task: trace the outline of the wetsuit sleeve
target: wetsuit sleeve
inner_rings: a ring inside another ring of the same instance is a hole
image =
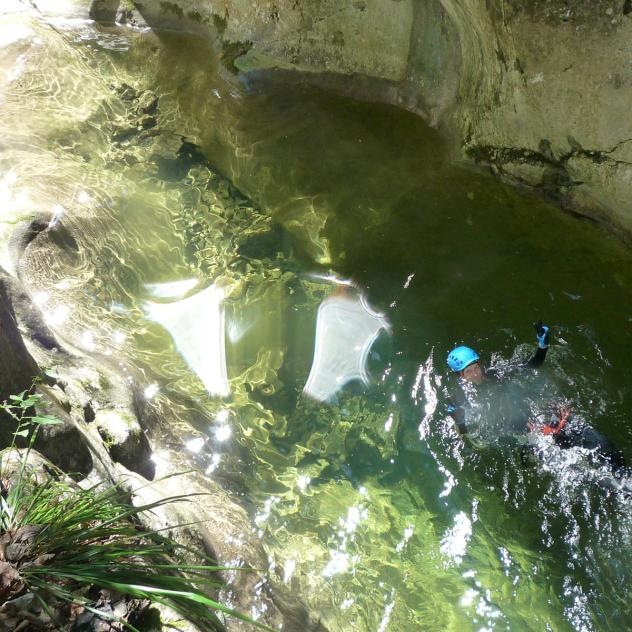
[[[543,364],[547,354],[548,347],[543,347],[545,348],[538,347],[535,353],[531,357],[530,359],[521,365],[524,368],[538,368]]]
[[[500,368],[496,367],[490,368],[485,370],[485,377],[491,379],[499,379],[505,376],[513,373],[518,370],[529,369],[534,369],[540,367],[544,362],[548,351],[548,347],[542,348],[538,347],[531,357],[526,361],[515,365],[505,366]]]
[[[449,397],[448,400],[447,412],[453,419],[460,434],[467,434],[467,427],[465,421],[466,414],[465,407],[465,399],[461,393]]]

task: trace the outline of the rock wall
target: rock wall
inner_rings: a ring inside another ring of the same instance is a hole
[[[7,286],[9,282],[8,276],[0,270],[0,400],[6,399],[9,395],[17,393],[30,387],[34,379],[39,373],[39,369],[35,361],[27,350],[19,331],[16,317],[10,298],[10,291]]]
[[[629,235],[632,228],[632,121],[627,113],[632,103],[632,83],[629,72],[632,55],[632,16],[627,2],[583,1],[569,3],[559,0],[523,2],[493,2],[494,10],[487,12],[487,20],[478,27],[478,42],[494,42],[494,48],[483,54],[485,70],[480,69],[475,83],[464,86],[464,81],[477,75],[468,55],[463,56],[461,88],[464,103],[458,107],[455,120],[467,155],[492,165],[499,175],[536,189],[572,211],[587,215]],[[462,33],[470,28],[467,18],[459,28]],[[475,94],[476,83],[484,86],[479,95]]]
[[[244,71],[285,70],[305,72],[312,79],[364,98],[386,101],[414,111],[453,135],[458,156],[490,165],[500,177],[551,198],[565,208],[599,221],[629,238],[632,233],[632,118],[628,115],[632,101],[632,3],[628,0],[464,0],[244,0],[178,0],[158,2],[139,0],[134,4],[145,20],[154,27],[188,30],[213,35],[227,67]]]

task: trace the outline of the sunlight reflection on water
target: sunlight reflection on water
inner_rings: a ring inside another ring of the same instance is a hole
[[[509,298],[518,286],[532,299],[533,260],[547,261],[548,254],[530,234],[534,201],[521,202],[482,180],[477,193],[481,210],[459,188],[463,174],[424,178],[415,157],[422,156],[425,139],[403,129],[414,142],[413,152],[400,137],[387,159],[390,141],[378,140],[373,149],[384,169],[376,172],[365,155],[342,154],[338,187],[345,213],[327,218],[335,267],[347,275],[364,274],[365,295],[353,289],[323,298],[330,289],[305,292],[295,306],[285,295],[287,284],[250,281],[237,299],[195,290],[216,278],[213,266],[194,279],[200,268],[180,267],[181,241],[168,238],[170,213],[187,219],[192,210],[175,192],[179,187],[195,193],[195,204],[211,190],[194,181],[145,183],[152,165],[136,165],[130,172],[120,163],[108,163],[117,185],[76,188],[91,163],[52,163],[72,180],[66,196],[47,195],[39,208],[63,207],[54,225],[75,221],[79,206],[93,204],[115,236],[91,235],[82,245],[96,279],[112,291],[96,299],[100,285],[77,281],[79,292],[69,297],[70,282],[34,283],[33,289],[47,319],[62,331],[75,327],[75,343],[100,351],[106,339],[131,355],[149,339],[143,396],[158,400],[195,393],[194,405],[205,409],[198,436],[185,424],[176,430],[191,460],[218,479],[237,461],[239,482],[249,489],[258,534],[271,556],[270,573],[300,590],[333,630],[465,629],[507,629],[525,622],[591,629],[590,614],[600,607],[612,614],[610,581],[626,596],[629,509],[590,494],[591,477],[576,475],[587,454],[542,450],[546,462],[527,484],[520,465],[467,450],[442,412],[444,366],[433,366],[433,356],[455,331],[483,331],[485,347],[515,346],[508,325],[533,308],[526,299]],[[259,131],[256,142],[238,130],[229,151],[239,158],[241,173],[262,173],[271,164],[288,165],[283,155],[267,155],[261,114],[246,96],[235,117],[240,125],[252,121]],[[549,270],[550,277],[576,274],[571,261],[584,258],[607,279],[611,243],[600,247],[539,205],[553,240],[579,244],[578,252],[565,258],[569,270]],[[622,367],[621,359],[596,347],[576,350],[587,334],[571,328],[559,333],[551,370],[563,380],[565,364],[585,371],[595,353],[603,366]],[[3,221],[14,221],[16,207],[27,208],[26,195],[49,183],[38,146],[32,178],[0,173]],[[344,384],[366,381],[369,350],[389,321],[368,305],[391,306],[396,353],[380,364],[380,382],[358,396]],[[545,306],[569,320],[591,321],[583,305],[604,308],[608,303],[592,291],[602,286],[587,273],[577,287],[581,300],[560,292],[545,294]],[[608,379],[596,371],[576,388],[590,410],[619,423],[627,400],[626,373],[619,370],[620,410],[609,405]],[[31,82],[41,96],[21,91],[49,118],[49,104],[70,128],[93,112],[44,100],[69,98],[68,84],[60,90],[47,79]],[[323,121],[335,123],[325,139],[335,157],[344,148],[336,142],[363,111],[354,103],[352,117],[335,122],[342,103],[327,98],[323,116],[312,110],[319,139]],[[288,115],[292,94],[287,88],[279,101],[279,138],[294,148],[285,133],[305,126],[304,104]],[[346,174],[357,161],[385,196],[371,202]],[[370,133],[391,138],[404,121],[388,114],[387,124],[369,110]],[[222,347],[224,339],[242,364],[231,373],[231,401],[218,402],[229,390]],[[306,209],[319,231],[325,225],[319,207],[337,206],[312,195]],[[483,315],[472,309],[465,319],[454,307],[469,293],[486,306]],[[171,335],[177,354],[166,335],[141,317],[136,298]],[[242,320],[222,322],[223,298],[245,314]],[[118,178],[148,204],[146,208],[117,192]],[[81,92],[96,93],[83,66],[76,84]],[[100,300],[113,324],[102,331],[88,318],[101,319]],[[213,133],[235,131],[213,110]],[[285,262],[267,260],[260,267],[286,274]],[[213,94],[203,84],[194,88],[205,108]],[[349,190],[359,199],[357,216],[348,215]],[[443,245],[453,240],[463,249],[463,259]],[[147,227],[161,227],[165,234],[146,240]],[[173,81],[167,57],[160,57],[161,71]],[[560,566],[568,575],[561,590],[555,583]],[[293,191],[283,188],[281,195],[295,201],[302,183]],[[240,271],[253,263],[253,257],[239,256]],[[79,40],[95,55],[93,36]],[[409,207],[400,201],[413,181]],[[313,143],[302,139],[306,155],[314,155]],[[211,231],[213,245],[230,241]],[[625,330],[618,330],[615,343],[623,348]],[[398,229],[384,236],[390,216]],[[523,524],[526,509],[533,513],[533,525]],[[576,284],[561,278],[560,287],[575,289]],[[179,276],[176,284],[150,282]],[[76,221],[76,235],[90,230]],[[296,327],[286,313],[301,315]],[[61,271],[74,280],[76,267]],[[94,27],[75,23],[75,32]],[[207,213],[216,225],[220,214]],[[293,277],[292,290],[303,288]],[[168,458],[157,450],[155,461]]]
[[[162,325],[171,335],[178,350],[187,363],[200,379],[210,394],[221,397],[227,396],[230,392],[228,381],[226,363],[224,319],[224,309],[222,304],[226,294],[223,288],[212,285],[198,293],[178,301],[167,303],[146,302],[145,307],[147,317]],[[180,289],[188,286],[186,281],[175,286]],[[173,290],[175,284],[169,284],[167,290]],[[159,291],[164,297],[164,287]]]
[[[336,294],[322,301],[318,309],[313,361],[310,373],[304,389],[304,394],[324,402],[331,400],[334,395],[350,381],[359,380],[365,385],[370,382],[366,367],[369,353],[374,342],[382,330],[389,331],[389,323],[385,316],[371,309],[362,294],[354,291],[344,291],[344,294]]]

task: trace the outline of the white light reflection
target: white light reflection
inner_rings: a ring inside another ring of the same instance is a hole
[[[463,557],[466,553],[468,544],[472,534],[472,524],[470,520],[464,512],[459,512],[455,517],[453,526],[447,530],[441,542],[440,549],[442,554],[450,558],[455,564],[461,564]]]
[[[117,313],[121,314],[129,312],[128,308],[124,305],[120,303],[112,303],[110,307],[110,309],[113,313]]]
[[[186,294],[198,284],[198,280],[194,278],[190,279],[187,279],[164,283],[146,284],[145,287],[151,295],[157,298],[180,298]]]
[[[259,513],[254,516],[254,521],[257,526],[261,526],[267,521],[270,516],[273,505],[278,501],[278,497],[269,497],[264,503],[263,509]]]
[[[311,477],[310,477],[306,475],[299,475],[297,479],[297,486],[301,492],[305,492],[311,482]]]
[[[14,187],[17,181],[17,173],[13,170],[9,170],[0,176],[0,233],[1,241],[6,244],[13,229],[12,225],[21,217],[23,213],[28,213],[30,204],[28,192],[25,190],[19,190],[15,191]],[[4,246],[0,252],[0,265],[10,273],[15,274],[14,264],[13,259],[9,253],[7,248]],[[3,96],[0,92],[0,102]]]
[[[61,325],[66,322],[70,314],[70,307],[66,305],[59,305],[52,310],[44,315],[45,320],[48,325],[53,327]]]
[[[305,394],[319,401],[328,401],[351,380],[359,380],[366,384],[370,383],[366,365],[370,349],[382,329],[389,331],[389,323],[385,316],[372,310],[368,305],[362,295],[355,291],[344,294],[339,294],[326,298],[318,308],[315,342],[314,357],[310,373],[304,389]]]
[[[81,336],[81,343],[86,350],[90,351],[94,351],[96,347],[94,336],[93,332],[89,331],[84,331]]]
[[[389,432],[392,426],[394,416],[392,412],[385,423],[384,430],[387,432]]]
[[[396,546],[396,552],[401,553],[412,536],[414,532],[414,526],[410,525],[404,530],[403,538]]]
[[[395,604],[394,595],[394,591],[392,591],[390,596],[391,600],[389,603],[387,603],[384,609],[384,613],[377,632],[385,632],[388,626],[392,612],[394,608]]]
[[[227,409],[222,409],[216,414],[215,418],[217,422],[223,423],[227,421],[229,417],[230,411]]]
[[[488,588],[483,596],[482,594],[476,607],[476,612],[480,617],[484,617],[488,619],[487,623],[491,625],[493,619],[496,619],[502,616],[502,613],[492,605],[492,597],[491,592]],[[494,628],[486,628],[491,631]]]
[[[127,337],[123,332],[117,331],[113,334],[113,340],[116,345],[120,345],[124,343],[126,341]]]
[[[329,275],[321,274],[310,274],[311,278],[324,280],[325,281],[331,282],[339,286],[348,287],[354,287],[354,282],[350,279],[342,279],[333,274],[327,274]]]
[[[351,564],[356,564],[359,559],[358,555],[351,556],[346,550],[348,543],[354,541],[354,535],[358,527],[361,522],[368,519],[368,509],[361,505],[359,506],[352,506],[348,508],[346,517],[339,518],[339,522],[340,528],[336,534],[339,539],[339,548],[334,550],[330,550],[330,560],[320,574],[324,577],[329,578],[335,575],[349,571]]]
[[[146,387],[143,392],[144,396],[147,400],[151,400],[159,391],[159,385],[154,383]]]
[[[457,483],[456,479],[447,468],[437,461],[437,466],[439,470],[443,473],[446,478],[446,480],[444,484],[444,488],[439,495],[440,498],[448,496]]]
[[[368,517],[368,510],[364,507],[359,507],[353,506],[348,509],[347,517],[346,520],[341,519],[340,524],[348,534],[354,533],[362,520],[366,520]]]
[[[144,305],[148,318],[157,322],[169,331],[178,350],[188,365],[198,376],[206,388],[210,395],[224,397],[230,393],[227,375],[225,347],[225,323],[223,303],[225,293],[223,288],[211,286],[203,291],[181,300],[169,303],[157,303],[149,302]],[[154,292],[162,291],[154,285]],[[164,284],[172,288],[174,284]]]
[[[2,185],[3,189],[9,190],[17,181],[17,173],[13,170],[9,170],[4,174],[0,180],[0,185]]]
[[[459,604],[462,608],[469,609],[473,606],[475,614],[482,619],[485,619],[486,627],[479,627],[479,632],[491,631],[497,629],[498,619],[505,619],[504,623],[506,623],[506,619],[501,611],[493,605],[491,591],[483,586],[481,582],[475,579],[477,573],[471,569],[461,574],[464,579],[473,579],[475,587],[471,587],[466,590],[459,600]]]
[[[78,192],[77,197],[78,201],[82,204],[89,204],[92,200],[92,199],[89,194],[86,191],[82,190]]]
[[[476,598],[479,594],[479,592],[472,588],[468,588],[461,598],[459,603],[463,607],[467,607],[471,606]]]
[[[349,567],[350,558],[349,554],[344,552],[335,550],[336,551],[330,551],[331,559],[321,573],[323,577],[330,578],[337,574],[343,573],[347,571]]]
[[[170,463],[170,459],[168,451],[153,452],[150,458],[156,466],[157,472],[161,472],[166,470]]]
[[[283,579],[284,583],[288,584],[292,577],[296,567],[296,559],[289,559],[285,561],[284,568],[284,575]]]
[[[50,299],[50,293],[43,291],[41,291],[36,293],[33,297],[33,302],[40,307],[43,307]]]
[[[423,393],[425,402],[424,407],[424,416],[421,421],[418,428],[421,440],[425,439],[430,430],[430,423],[437,406],[438,401],[437,392],[432,382],[433,368],[433,358],[432,351],[424,364],[420,366],[416,378],[415,383],[411,395],[415,401],[420,387],[423,383]]]
[[[221,455],[216,453],[211,458],[211,462],[208,466],[205,471],[206,475],[210,475],[212,473],[218,468],[221,461]]]
[[[88,20],[87,9],[89,5],[86,3],[78,3],[73,0],[37,0],[37,10],[39,14],[52,18],[50,22],[56,25],[76,22],[77,23],[92,23],[92,20]],[[65,17],[66,20],[60,19]]]
[[[33,30],[29,27],[23,24],[18,24],[15,23],[11,24],[6,24],[0,25],[0,48],[7,47],[22,40],[30,38],[33,34]]]
[[[185,442],[185,448],[190,452],[194,454],[200,453],[203,448],[206,440],[202,437],[198,437],[189,440]]]
[[[66,212],[66,210],[61,204],[56,204],[53,208],[53,214],[49,222],[48,226],[49,230],[54,228],[60,223],[61,219]]]
[[[214,429],[215,437],[217,441],[222,442],[228,440],[232,435],[232,429],[229,424],[224,424]]]

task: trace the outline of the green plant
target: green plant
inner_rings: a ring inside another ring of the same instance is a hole
[[[219,611],[251,623],[263,629],[271,629],[223,605],[206,594],[204,589],[222,587],[216,572],[229,569],[213,564],[183,565],[174,560],[174,555],[189,550],[157,531],[147,532],[139,527],[138,515],[170,502],[187,502],[187,496],[176,496],[139,507],[130,506],[120,488],[100,484],[85,490],[51,476],[39,484],[28,466],[28,457],[39,428],[46,424],[61,423],[53,417],[32,413],[39,396],[25,392],[0,405],[17,423],[15,436],[27,438],[28,447],[20,453],[17,470],[10,479],[6,477],[5,462],[0,461],[0,479],[3,483],[0,498],[0,614],[5,603],[29,603],[15,629],[69,629],[82,612],[93,613],[102,619],[109,619],[130,630],[137,630],[131,622],[100,608],[97,602],[99,589],[165,605],[202,629],[223,630],[224,626],[215,612]]]

